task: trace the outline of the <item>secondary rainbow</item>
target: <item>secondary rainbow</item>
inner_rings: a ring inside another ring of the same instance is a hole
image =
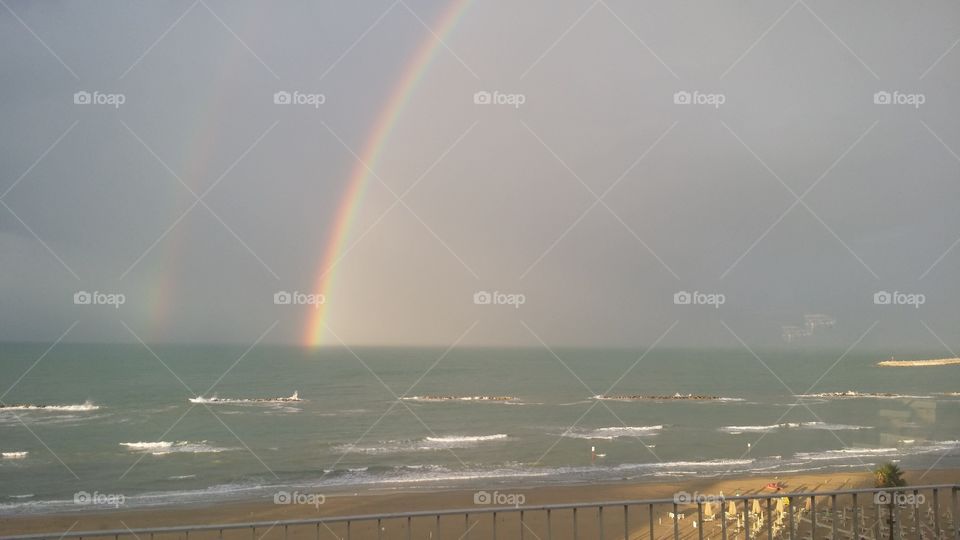
[[[336,280],[338,264],[356,212],[370,178],[370,170],[375,168],[392,130],[421,79],[432,63],[440,49],[444,47],[443,43],[473,0],[454,0],[445,10],[433,32],[429,33],[405,67],[386,104],[377,118],[358,161],[352,171],[334,219],[331,233],[321,260],[314,290],[324,295],[326,302],[317,309],[308,321],[303,341],[306,346],[322,345],[333,291]]]

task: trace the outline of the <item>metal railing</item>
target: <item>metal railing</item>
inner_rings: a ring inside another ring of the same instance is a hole
[[[310,519],[131,529],[55,532],[14,536],[0,536],[0,540],[48,540],[109,538],[132,540],[202,540],[349,539],[429,539],[450,538],[537,539],[716,540],[814,540],[830,538],[837,540],[960,540],[958,495],[960,484],[912,486],[902,488],[753,494],[714,497],[681,493],[670,499],[608,501],[585,503],[498,507],[480,506],[464,509],[323,517]]]

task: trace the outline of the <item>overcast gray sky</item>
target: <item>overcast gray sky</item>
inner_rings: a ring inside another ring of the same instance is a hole
[[[345,2],[6,2],[0,9],[0,265],[0,340],[51,342],[70,328],[65,341],[130,341],[134,332],[148,342],[253,342],[266,331],[265,342],[303,343],[313,307],[273,304],[276,291],[313,292],[349,179],[390,100],[424,43],[436,50],[387,137],[346,236],[334,286],[326,295],[327,344],[481,345],[634,346],[655,343],[698,346],[826,346],[919,349],[946,355],[957,349],[960,200],[960,7],[956,2],[792,2],[472,1],[449,34],[440,35],[443,17],[455,2],[424,0]],[[836,322],[786,344],[782,326],[803,326],[807,314],[828,314]],[[124,294],[122,307],[74,304],[78,291]],[[320,106],[274,104],[277,91],[324,94]],[[523,306],[477,304],[477,291],[523,294]],[[723,305],[675,304],[674,295],[682,291],[722,295]],[[123,95],[121,106],[73,103],[77,91]],[[522,105],[475,103],[475,92],[521,95]],[[906,294],[878,306],[873,297],[879,290],[924,295],[918,308]]]

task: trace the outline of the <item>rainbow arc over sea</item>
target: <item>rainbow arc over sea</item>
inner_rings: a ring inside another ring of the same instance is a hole
[[[438,21],[424,39],[406,65],[369,133],[358,161],[352,170],[345,190],[335,215],[331,232],[319,266],[314,290],[329,300],[336,283],[337,267],[350,232],[351,226],[371,176],[370,170],[374,170],[393,130],[411,97],[415,94],[418,85],[440,51],[444,47],[443,43],[455,27],[473,0],[453,0],[444,10]],[[324,303],[308,319],[302,343],[313,348],[324,343],[330,304]]]

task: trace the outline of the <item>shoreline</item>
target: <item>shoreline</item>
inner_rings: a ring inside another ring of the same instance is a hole
[[[874,486],[871,472],[857,470],[844,473],[833,472],[812,474],[762,475],[674,480],[631,481],[597,484],[588,483],[529,487],[501,485],[471,488],[455,487],[434,489],[416,487],[358,492],[340,491],[323,495],[312,492],[297,492],[304,504],[277,504],[271,496],[233,501],[212,501],[190,504],[108,510],[97,508],[70,512],[0,516],[0,535],[51,533],[69,530],[82,531],[257,522],[368,514],[484,508],[474,503],[476,494],[482,491],[523,499],[523,504],[529,506],[628,500],[670,499],[678,492],[715,495],[770,493],[765,487],[768,482],[783,482],[783,493],[864,488]],[[960,484],[960,469],[940,469],[927,472],[920,470],[906,471],[905,477],[910,485]],[[314,504],[321,496],[323,504]]]

